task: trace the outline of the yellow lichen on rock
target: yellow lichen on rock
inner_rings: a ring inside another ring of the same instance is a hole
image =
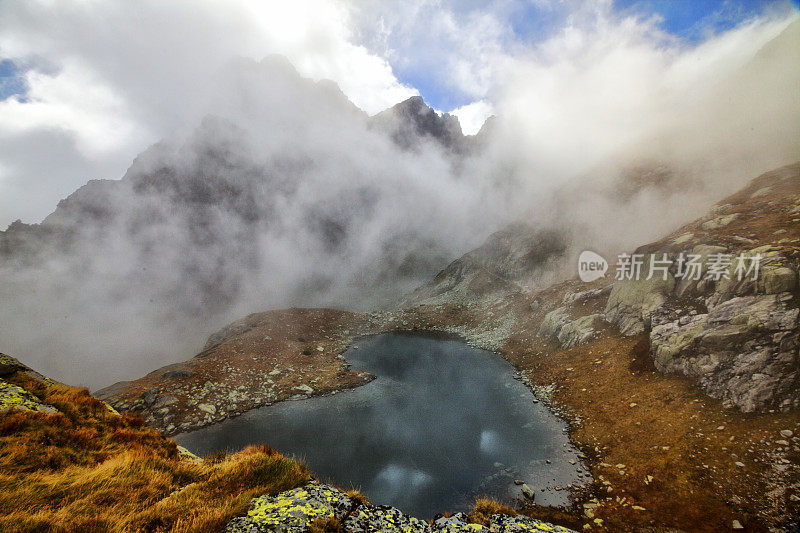
[[[310,525],[316,520],[332,520],[340,524],[346,531],[357,533],[380,532],[423,533],[470,533],[487,531],[512,533],[549,531],[556,533],[567,533],[571,530],[522,516],[495,514],[488,518],[489,526],[471,522],[464,513],[438,518],[431,523],[406,515],[398,509],[387,506],[376,506],[350,498],[343,492],[335,488],[315,482],[274,496],[264,496],[254,499],[247,516],[234,519],[227,526],[226,533],[282,532],[287,533],[308,531]]]
[[[0,378],[0,412],[16,409],[34,411],[39,411],[49,413],[55,413],[56,409],[40,402],[38,398],[21,387],[7,382]]]

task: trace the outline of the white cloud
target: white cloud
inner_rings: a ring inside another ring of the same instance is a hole
[[[488,117],[494,113],[493,106],[484,99],[462,106],[450,112],[459,119],[464,134],[473,135],[477,133],[483,125]]]
[[[757,20],[709,40],[700,46],[690,47],[662,33],[653,21],[619,18],[606,2],[599,2],[592,11],[580,11],[560,33],[523,54],[512,57],[498,74],[497,89],[490,95],[495,104],[497,115],[503,117],[524,148],[525,157],[539,176],[550,181],[559,176],[565,180],[587,171],[610,157],[657,138],[663,144],[668,130],[683,129],[672,145],[651,145],[653,156],[674,157],[674,149],[686,154],[692,149],[685,140],[696,135],[698,140],[725,140],[727,128],[734,117],[748,117],[748,124],[760,129],[759,125],[777,121],[784,124],[786,115],[798,114],[797,97],[767,84],[797,78],[798,69],[782,63],[770,66],[768,79],[750,81],[764,84],[760,97],[756,94],[734,99],[730,79],[754,58],[759,50],[798,17],[793,15]],[[736,141],[765,149],[767,140],[755,136]],[[783,115],[768,109],[777,101],[788,107]],[[780,160],[763,155],[753,161]]]
[[[36,175],[27,161],[46,159],[51,155],[48,145],[21,145],[13,154],[3,150],[0,166],[6,170],[0,176],[0,227],[21,216],[30,222],[44,218],[64,195],[92,177],[120,178],[136,154],[154,142],[196,122],[208,111],[210,92],[228,61],[238,55],[258,60],[270,54],[284,54],[306,77],[334,79],[353,102],[372,114],[418,93],[397,81],[388,62],[353,41],[346,6],[331,0],[305,0],[294,2],[247,0],[180,0],[169,2],[142,0],[134,5],[103,0],[87,2],[52,2],[41,0],[6,0],[0,3],[0,56],[34,66],[26,75],[30,90],[26,104],[12,98],[0,103],[0,138],[35,136],[48,132],[78,150],[67,158],[74,166],[62,169],[63,182],[53,188],[51,178]]]

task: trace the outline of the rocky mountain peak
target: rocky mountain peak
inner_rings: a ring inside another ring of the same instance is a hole
[[[371,123],[374,127],[387,131],[398,145],[405,149],[411,150],[416,149],[426,140],[433,140],[449,150],[459,154],[466,151],[466,140],[457,117],[447,113],[439,114],[431,107],[426,104],[421,96],[414,96],[372,117]]]

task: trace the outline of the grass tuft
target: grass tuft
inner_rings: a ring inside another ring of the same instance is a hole
[[[468,515],[468,522],[488,526],[489,526],[491,516],[497,514],[516,516],[517,514],[516,510],[508,506],[502,504],[486,496],[481,496],[476,499],[473,509]]]

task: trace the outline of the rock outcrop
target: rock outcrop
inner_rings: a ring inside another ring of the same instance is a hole
[[[800,251],[788,228],[796,231],[797,213],[800,208],[800,163],[764,175],[753,181],[750,186],[713,208],[708,216],[686,226],[671,236],[635,251],[644,259],[639,280],[615,281],[605,309],[605,317],[625,335],[648,334],[653,362],[658,370],[682,374],[695,379],[701,389],[727,406],[749,412],[773,409],[787,410],[800,407],[800,341],[798,275],[800,268]],[[651,258],[666,259],[672,266],[649,279]],[[690,257],[699,270],[691,273]]]
[[[800,374],[798,370],[798,310],[792,293],[785,292],[778,294],[756,295],[735,297],[711,307],[707,313],[691,315],[673,311],[654,314],[650,336],[651,350],[656,368],[664,372],[676,372],[695,378],[701,388],[713,397],[721,398],[726,406],[735,406],[747,413],[775,406],[783,410],[800,407]]]
[[[558,533],[568,533],[572,530],[530,518],[518,516],[492,515],[488,525],[470,523],[467,516],[462,513],[434,519],[431,523],[406,515],[396,508],[385,506],[375,506],[350,497],[338,489],[327,485],[313,483],[308,485],[272,496],[266,495],[253,500],[247,516],[236,518],[227,524],[226,533],[280,533],[307,532],[314,521],[324,522],[334,518],[346,531],[367,533],[374,532],[432,533],[437,532],[531,532],[544,531]]]
[[[598,328],[602,327],[605,321],[604,315],[597,313],[584,316],[571,320],[568,310],[568,306],[562,306],[546,314],[537,333],[538,336],[556,338],[562,348],[572,348],[588,342]]]
[[[58,411],[51,406],[42,403],[38,398],[21,387],[7,382],[0,378],[0,412],[15,410],[39,411],[51,414]]]

